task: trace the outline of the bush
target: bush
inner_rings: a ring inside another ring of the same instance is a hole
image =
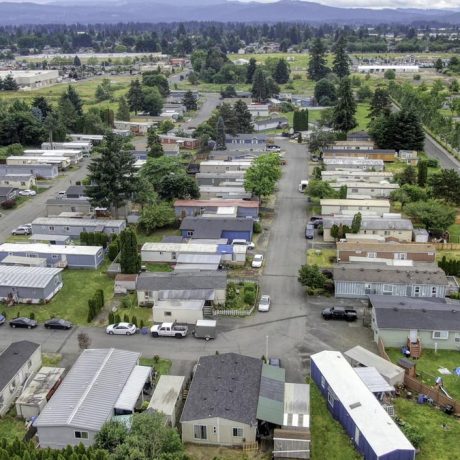
[[[419,74],[415,74],[413,77],[414,80],[416,81],[420,81],[421,79],[421,75]]]
[[[2,202],[1,203],[1,207],[6,210],[9,209],[14,209],[17,205],[16,200],[14,199],[9,199]]]
[[[255,291],[247,290],[245,290],[244,295],[244,302],[249,305],[250,305],[254,304],[255,300]]]
[[[137,317],[134,315],[133,314],[131,321],[131,323],[137,326],[138,320],[137,322]]]
[[[124,314],[124,316],[123,321],[129,323],[130,319],[128,315],[129,314]]]
[[[262,232],[262,227],[260,223],[258,222],[254,222],[253,227],[253,232],[256,234],[258,234]]]
[[[108,256],[109,260],[113,262],[116,258],[119,252],[118,242],[114,241],[109,245],[108,250]]]
[[[114,313],[110,312],[108,316],[108,323],[111,324],[115,323],[115,318]]]
[[[29,317],[31,320],[35,320],[35,313],[33,312],[31,312],[29,316]]]
[[[143,319],[141,319],[139,327],[140,327],[140,329],[144,328],[145,324]]]
[[[121,318],[119,314],[116,314],[114,318],[114,323],[118,323],[121,322]]]
[[[428,168],[437,168],[439,165],[439,163],[437,159],[433,158],[429,158],[426,160]]]

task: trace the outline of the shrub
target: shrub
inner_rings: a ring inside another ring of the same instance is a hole
[[[31,312],[29,316],[29,317],[31,320],[35,320],[35,313],[33,312]]]
[[[258,234],[262,232],[262,227],[260,223],[258,222],[254,222],[253,227],[253,232],[256,234]]]
[[[255,292],[250,290],[245,290],[244,295],[244,302],[249,305],[252,305],[255,301]]]
[[[145,324],[143,319],[141,319],[139,327],[140,327],[140,329],[144,328]]]
[[[415,74],[413,77],[414,80],[416,81],[420,81],[421,79],[421,75],[419,74]]]
[[[119,314],[116,314],[114,318],[114,323],[118,323],[121,322],[121,318]]]
[[[14,199],[9,199],[2,202],[1,201],[1,205],[2,209],[14,209],[17,205],[16,200]]]
[[[160,356],[158,355],[154,355],[153,358],[154,363],[155,363],[157,364],[160,360]]]
[[[123,322],[124,320],[124,322],[128,322],[129,324],[130,319],[128,314],[124,314]]]
[[[117,242],[115,241],[110,244],[108,248],[108,256],[109,260],[113,262],[116,258],[118,254],[119,250]]]
[[[137,317],[134,315],[133,314],[131,321],[131,323],[137,326],[138,320],[137,322]]]
[[[108,320],[109,324],[111,324],[115,323],[115,318],[114,313],[110,312],[108,316]]]
[[[4,318],[6,319],[7,317],[7,315],[5,311],[4,311],[1,313]]]

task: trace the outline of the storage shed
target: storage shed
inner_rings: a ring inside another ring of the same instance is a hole
[[[415,452],[414,448],[375,397],[369,390],[340,352],[336,351],[322,351],[311,356],[311,377],[327,401],[327,406],[333,417],[340,422],[359,453],[369,460],[415,460]]]
[[[60,383],[66,368],[42,367],[37,373],[32,381],[30,382],[16,401],[16,411],[17,415],[29,421],[33,417],[38,416],[53,394],[56,390]]]
[[[185,388],[186,380],[184,376],[166,375],[161,375],[156,386],[147,410],[151,410],[155,412],[161,412],[165,417],[166,423],[174,427],[177,424],[179,415],[182,404],[183,392]]]
[[[345,356],[353,367],[375,367],[377,370],[390,385],[398,385],[404,383],[404,370],[398,366],[370,351],[358,345],[348,350],[344,354]]]
[[[127,292],[131,292],[136,290],[136,285],[138,274],[122,274],[120,273],[116,275],[114,288],[115,294],[126,294]]]

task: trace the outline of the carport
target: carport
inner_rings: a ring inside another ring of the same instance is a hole
[[[143,391],[146,384],[151,384],[151,373],[152,369],[149,367],[136,365],[128,379],[114,407],[114,415],[128,415],[134,413],[135,409],[144,401],[143,395]]]

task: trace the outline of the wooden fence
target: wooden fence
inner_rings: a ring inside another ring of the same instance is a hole
[[[430,243],[434,245],[437,250],[448,250],[446,251],[460,250],[460,243]],[[451,237],[452,240],[455,237]]]

